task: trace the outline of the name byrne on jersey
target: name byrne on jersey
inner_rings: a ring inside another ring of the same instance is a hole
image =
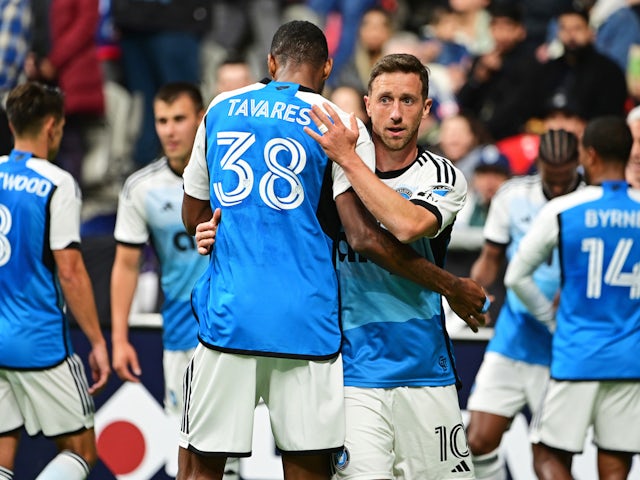
[[[262,117],[282,120],[304,126],[308,125],[312,122],[309,116],[310,108],[294,104],[289,104],[280,101],[272,102],[263,99],[258,101],[255,99],[239,99],[233,98],[228,101],[229,105],[228,116]]]
[[[587,209],[585,212],[585,226],[589,228],[603,227],[608,228],[640,228],[640,210],[603,209]]]
[[[22,191],[42,197],[47,196],[53,187],[52,183],[46,179],[37,177],[31,177],[23,175],[6,173],[0,172],[0,188],[9,191]]]

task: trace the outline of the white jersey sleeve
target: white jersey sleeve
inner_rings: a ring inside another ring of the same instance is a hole
[[[51,164],[47,160],[33,159],[29,161],[33,169],[44,174],[55,183],[56,189],[51,198],[50,209],[51,220],[49,235],[49,243],[51,250],[61,250],[74,243],[80,243],[80,223],[82,200],[80,190],[74,178],[67,172]]]
[[[512,289],[521,300],[531,314],[552,330],[555,316],[553,302],[547,298],[533,279],[533,274],[537,267],[547,259],[558,243],[559,227],[557,217],[562,202],[552,201],[543,207],[543,208],[535,219],[529,231],[522,240],[515,255],[509,264],[504,279],[505,286]]]
[[[506,245],[510,243],[510,222],[509,207],[510,201],[509,197],[510,189],[504,188],[507,185],[503,185],[496,193],[491,202],[483,231],[484,239],[502,245]]]
[[[201,200],[209,200],[209,174],[207,165],[205,149],[206,141],[206,130],[204,120],[200,124],[197,131],[190,159],[183,173],[184,185],[184,192],[191,197]]]

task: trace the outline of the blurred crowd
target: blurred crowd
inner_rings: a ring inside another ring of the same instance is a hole
[[[363,102],[371,66],[386,53],[413,53],[430,68],[433,105],[430,116],[421,127],[421,143],[454,162],[466,174],[470,187],[469,200],[454,229],[449,266],[455,273],[466,274],[482,243],[482,227],[493,193],[510,177],[534,172],[540,134],[551,128],[563,128],[580,136],[586,122],[604,113],[625,116],[640,102],[640,0],[154,0],[0,0],[0,95],[29,78],[59,87],[64,92],[67,123],[57,163],[72,173],[83,190],[85,233],[112,233],[118,193],[126,176],[161,155],[153,118],[153,96],[167,82],[186,81],[200,85],[206,102],[218,93],[242,86],[267,76],[266,57],[272,35],[281,23],[294,19],[310,20],[325,29],[335,66],[324,93],[338,105],[368,121]],[[3,113],[0,117],[0,155],[11,149],[11,136]]]

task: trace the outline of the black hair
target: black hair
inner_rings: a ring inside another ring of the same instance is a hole
[[[281,25],[274,35],[269,53],[280,62],[285,65],[289,63],[300,64],[310,64],[316,67],[321,67],[329,58],[327,41],[325,35],[319,27],[312,23],[307,21],[296,20]]]
[[[419,76],[422,84],[422,89],[421,93],[423,100],[428,99],[429,89],[429,72],[426,66],[424,66],[418,58],[410,54],[390,54],[386,55],[376,62],[370,73],[368,88],[368,93],[371,94],[372,90],[372,85],[375,79],[379,76],[386,73],[394,73],[398,72],[405,73],[414,73]]]
[[[159,89],[154,98],[154,100],[158,100],[170,104],[174,102],[180,95],[187,95],[192,101],[197,112],[204,109],[204,103],[201,91],[197,85],[187,82],[172,82],[164,85]]]
[[[568,163],[577,161],[579,156],[578,145],[578,139],[574,134],[562,129],[557,130],[549,130],[540,136],[538,157],[543,163],[554,165],[563,165]]]
[[[52,87],[38,82],[27,82],[11,89],[6,101],[6,115],[15,135],[20,136],[37,134],[41,129],[46,118],[52,116],[58,121],[64,117],[64,100],[62,92],[56,87]]]
[[[589,122],[585,128],[582,139],[582,144],[584,148],[593,148],[600,158],[606,162],[614,162],[626,165],[630,155],[633,142],[633,137],[625,119],[622,117],[610,115],[596,118]]]

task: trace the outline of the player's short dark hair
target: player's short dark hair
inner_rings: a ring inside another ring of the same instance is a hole
[[[538,158],[544,163],[554,165],[563,165],[569,163],[578,161],[579,154],[578,147],[578,138],[572,133],[562,129],[556,130],[549,130],[541,135],[538,154]]]
[[[323,32],[319,27],[312,23],[307,21],[295,20],[281,25],[274,35],[269,53],[280,62],[285,65],[289,63],[298,64],[310,64],[318,68],[324,65],[329,58],[327,41]]]
[[[582,139],[582,144],[584,148],[593,148],[596,152],[604,161],[620,163],[626,165],[630,155],[633,142],[633,137],[624,117],[611,115],[607,116],[598,117],[590,121],[585,128]]]
[[[58,121],[64,117],[64,100],[62,92],[58,88],[35,82],[27,82],[12,89],[8,95],[6,102],[6,112],[8,120],[15,134],[19,136],[26,135],[35,135],[40,131],[46,118],[52,116]]]
[[[404,73],[414,73],[419,76],[422,84],[422,89],[421,93],[423,99],[427,99],[429,92],[429,72],[426,66],[424,66],[418,58],[413,55],[400,53],[398,54],[390,54],[386,55],[376,62],[371,71],[368,86],[368,93],[371,94],[372,90],[372,85],[375,79],[382,74],[399,72]]]
[[[189,82],[172,82],[164,85],[159,89],[154,98],[154,100],[158,100],[168,104],[172,103],[179,97],[183,95],[187,95],[193,103],[197,111],[204,110],[204,104],[203,97],[199,87]]]

